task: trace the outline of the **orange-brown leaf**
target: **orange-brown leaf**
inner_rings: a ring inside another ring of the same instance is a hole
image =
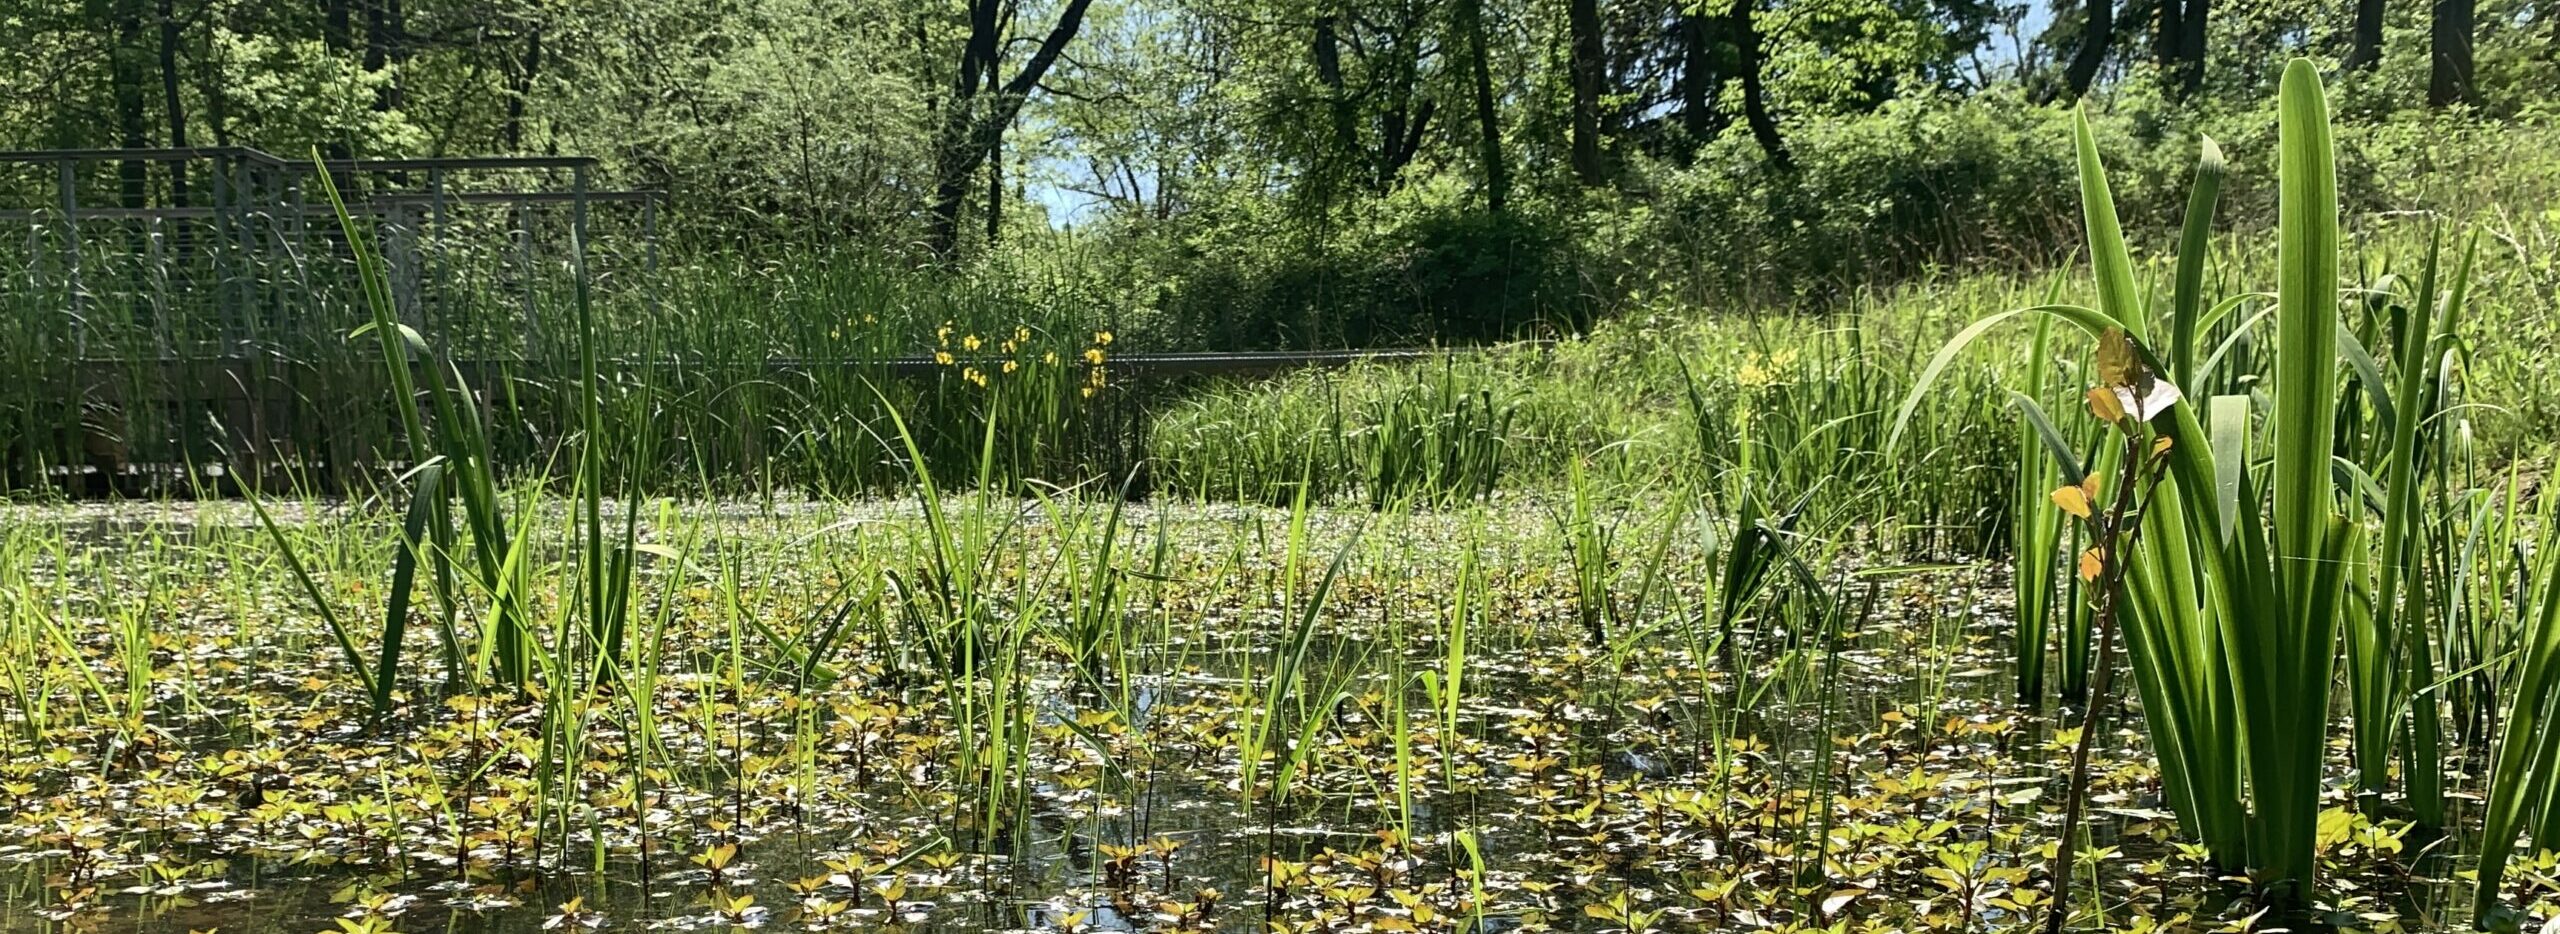
[[[2052,500],[2061,510],[2070,515],[2084,520],[2091,517],[2092,509],[2090,501],[2079,486],[2069,485],[2054,489],[2050,495]]]
[[[2104,422],[2111,424],[2119,422],[2125,417],[2126,411],[2117,393],[2107,386],[2093,387],[2086,396],[2091,413]]]

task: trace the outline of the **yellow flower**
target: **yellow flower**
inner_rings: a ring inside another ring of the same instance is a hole
[[[1113,339],[1113,333],[1107,330],[1095,332],[1093,341],[1096,345],[1105,346],[1109,345]]]
[[[1011,360],[1007,360],[1003,362],[1001,369],[1003,373],[1010,374],[1014,372],[1018,369],[1019,365],[1016,361]]]
[[[987,379],[981,371],[974,367],[966,367],[963,372],[963,379],[982,387],[987,386]]]
[[[1029,341],[1031,337],[1030,332],[1027,327],[1018,326],[1013,335],[1013,341],[1017,343],[1025,343]]]
[[[954,364],[954,358],[952,354],[947,351],[937,351],[934,356],[935,362],[939,365],[948,366]]]
[[[938,344],[948,344],[952,326],[947,323],[936,330]]]
[[[866,313],[863,317],[864,324],[873,324],[877,323],[877,319],[876,314]]]
[[[1000,345],[1002,352],[1009,355],[1016,352],[1018,348],[1018,341],[1008,339]]]
[[[1059,359],[1055,351],[1049,351],[1043,354],[1043,363],[1054,366],[1058,363]]]
[[[1094,386],[1086,386],[1081,388],[1081,395],[1086,398],[1093,396],[1096,390]]]
[[[1093,365],[1103,364],[1105,357],[1104,353],[1099,347],[1087,349],[1083,355],[1086,362]]]
[[[1744,362],[1736,376],[1737,383],[1744,388],[1765,388],[1788,383],[1785,372],[1796,360],[1796,353],[1791,349],[1767,355],[1753,353]]]
[[[976,334],[970,334],[963,337],[962,344],[965,350],[974,351],[979,349],[983,342]]]

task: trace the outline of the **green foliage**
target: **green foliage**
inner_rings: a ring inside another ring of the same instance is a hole
[[[2044,145],[2069,121],[2067,108],[2036,103],[2080,27],[2071,13],[2030,37],[2013,10],[1974,0],[1758,0],[1763,63],[1750,70],[1728,8],[1660,0],[1600,1],[1599,179],[1569,164],[1573,28],[1561,3],[1479,0],[1485,53],[1474,57],[1451,4],[1406,0],[1040,0],[975,25],[963,3],[641,0],[508,6],[441,0],[359,9],[349,0],[286,7],[232,0],[176,4],[166,25],[148,0],[30,4],[0,25],[0,147],[240,144],[371,156],[588,153],[603,159],[598,186],[668,190],[667,254],[678,268],[877,254],[912,263],[943,223],[958,228],[962,279],[1081,252],[1075,285],[1162,347],[1240,348],[1466,343],[1568,332],[1669,291],[1701,304],[1808,297],[1835,302],[1865,287],[1953,270],[2041,268],[2074,253],[2067,160]],[[2560,169],[2546,140],[2560,69],[2548,3],[2486,0],[2477,9],[2478,109],[2426,112],[2427,11],[2391,4],[2378,66],[2337,76],[2341,205],[2347,212],[2482,209],[2548,201]],[[2218,3],[2199,93],[2175,91],[2151,58],[2145,6],[2129,7],[2089,110],[2117,170],[2120,211],[2137,246],[2176,227],[2192,141],[2209,134],[2238,153],[2235,217],[2269,217],[2275,130],[2260,101],[2289,54],[2335,54],[2347,33],[2340,10],[2303,0]],[[1082,23],[993,144],[952,149],[948,116],[988,113],[995,91],[1073,10]],[[78,170],[84,202],[175,205],[181,180],[165,166],[100,161]],[[1770,127],[1793,157],[1780,166],[1747,126],[1746,76],[1765,84]],[[14,208],[55,204],[44,173],[0,177]],[[209,181],[197,167],[189,199],[201,207]],[[980,168],[944,178],[961,155]]]

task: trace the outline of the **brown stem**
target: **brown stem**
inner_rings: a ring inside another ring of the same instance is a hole
[[[2071,770],[2061,831],[2052,865],[2052,898],[2045,927],[2046,934],[2058,934],[2066,927],[2074,855],[2073,836],[2080,823],[2089,787],[2089,761],[2098,731],[2098,720],[2110,691],[2113,672],[2112,659],[2124,573],[2130,561],[2125,557],[2137,530],[2128,528],[2128,517],[2133,511],[2136,489],[2145,461],[2141,437],[2127,432],[2122,471],[2116,496],[2098,540],[2103,563],[2096,622],[2100,634],[2092,681],[2081,719],[2081,732],[2071,757]]]

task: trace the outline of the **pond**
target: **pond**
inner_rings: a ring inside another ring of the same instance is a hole
[[[2015,702],[2006,571],[1997,563],[1910,558],[1847,542],[1820,573],[1772,577],[1728,610],[1708,518],[1631,508],[1612,554],[1577,560],[1544,503],[1410,514],[966,498],[931,524],[912,503],[650,504],[633,511],[632,587],[597,628],[569,503],[541,499],[530,527],[562,530],[520,553],[526,592],[493,595],[422,569],[382,713],[347,658],[378,658],[399,515],[362,504],[275,505],[292,560],[243,504],[9,507],[0,534],[1,765],[0,931],[250,932],[673,929],[1612,931],[1703,929],[1973,930],[2040,926],[2072,732]],[[2119,698],[2098,745],[2079,885],[2095,887],[2109,927],[2210,929],[2251,916],[2244,880],[2221,879],[2178,834],[2129,700]],[[2439,917],[2454,896],[2401,820],[2360,816],[2334,781],[2322,847],[2333,891],[2315,923]],[[508,677],[500,608],[513,606],[527,668]]]

